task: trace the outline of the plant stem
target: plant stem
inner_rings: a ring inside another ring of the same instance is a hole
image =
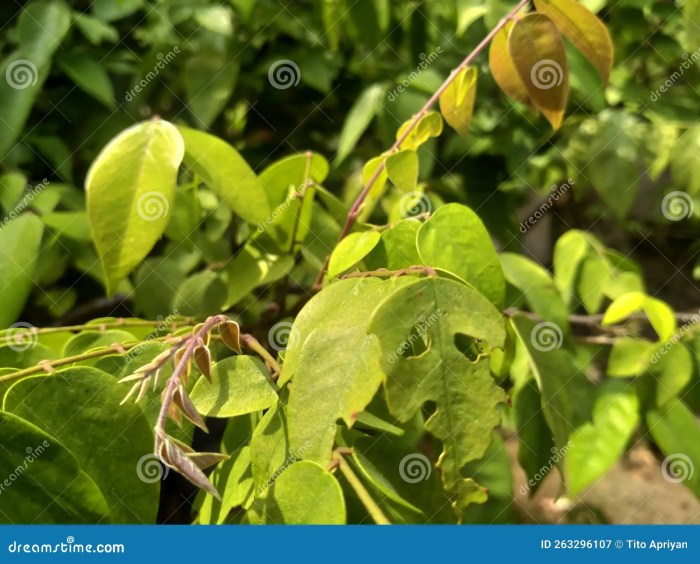
[[[511,19],[524,7],[528,4],[529,0],[520,0],[516,6],[507,14],[454,70],[450,74],[447,78],[424,105],[419,112],[415,114],[403,133],[389,149],[388,153],[395,153],[404,141],[408,138],[423,116],[433,107],[440,97],[456,78],[460,72],[469,66],[480,53],[506,24]],[[338,239],[338,243],[349,234],[357,219],[360,209],[371,189],[385,168],[385,160],[383,159],[358,196],[350,209]],[[330,258],[330,254],[326,258],[314,285],[314,289],[320,289]]]
[[[97,349],[84,353],[60,359],[43,361],[37,365],[24,369],[0,376],[0,383],[10,382],[23,377],[50,371],[52,369],[90,359],[97,358],[111,354],[122,354],[130,350],[151,342],[160,342],[172,338],[169,336],[155,338],[123,344],[116,344],[106,347]]]
[[[436,277],[437,275],[434,269],[428,266],[416,265],[401,269],[393,270],[384,269],[384,268],[372,271],[361,271],[348,273],[341,276],[342,279],[353,278],[362,278],[374,276],[377,277],[396,277],[414,274],[425,274],[431,277]]]
[[[353,471],[350,466],[340,453],[336,452],[335,459],[341,472],[355,492],[376,524],[382,524],[386,525],[391,523],[377,504],[372,498],[369,493],[360,480]]]
[[[276,360],[259,342],[259,341],[249,334],[241,334],[240,336],[241,344],[257,353],[273,371],[272,377],[276,381],[281,371],[281,367]]]
[[[146,327],[157,326],[161,324],[165,324],[165,321],[137,320],[130,320],[121,318],[113,322],[84,324],[54,327],[34,328],[29,328],[21,332],[13,333],[13,338],[21,338],[26,335],[47,334],[52,334],[64,332],[72,332],[88,330],[96,330],[103,332],[108,329],[126,327]],[[180,320],[168,322],[168,327],[176,328],[194,324],[194,318],[188,317]],[[3,332],[7,335],[7,329]]]

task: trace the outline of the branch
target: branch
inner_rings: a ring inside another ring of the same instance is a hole
[[[516,16],[519,11],[528,4],[529,0],[520,0],[516,6],[502,19],[462,62],[459,66],[454,69],[443,83],[412,119],[402,134],[389,149],[388,153],[396,152],[413,131],[422,117],[436,104],[440,97],[456,78],[460,72],[469,66],[480,53],[506,24],[511,19]],[[349,234],[357,219],[361,207],[375,183],[385,168],[385,159],[383,159],[354,202],[347,216],[336,245]],[[328,255],[314,284],[313,288],[317,290],[321,288],[324,276],[328,266],[330,255]]]
[[[341,472],[355,492],[376,524],[391,524],[391,523],[377,504],[344,458],[342,454],[347,454],[352,452],[345,449],[337,449],[334,455],[333,462],[337,465]]]

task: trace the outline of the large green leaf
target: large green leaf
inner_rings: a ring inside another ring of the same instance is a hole
[[[15,321],[21,312],[34,283],[33,279],[43,231],[43,224],[35,215],[23,214],[0,228],[0,328],[5,328]]]
[[[455,509],[460,510],[471,501],[484,499],[483,493],[476,489],[472,480],[465,480],[462,471],[466,463],[482,457],[491,442],[491,430],[501,421],[497,405],[505,399],[503,391],[495,385],[489,371],[489,360],[475,354],[503,346],[505,338],[504,322],[501,314],[486,298],[473,289],[453,280],[431,278],[415,281],[395,291],[378,306],[372,317],[369,333],[378,337],[381,347],[381,367],[387,374],[386,391],[389,410],[402,421],[407,421],[428,402],[436,402],[437,408],[425,425],[426,429],[443,442],[443,452],[438,462],[446,489],[456,495]]]
[[[256,500],[249,513],[251,522],[271,524],[344,524],[346,519],[344,497],[338,481],[328,472],[319,465],[308,461],[299,461],[290,465],[277,478],[265,500]]]
[[[2,437],[2,455],[0,459],[0,473],[4,481],[0,486],[2,504],[0,510],[0,524],[40,524],[109,523],[108,506],[103,495],[93,481],[82,471],[75,457],[56,439],[30,423],[10,413],[0,412],[0,433]]]
[[[144,474],[144,464],[153,448],[152,431],[139,406],[132,403],[119,406],[125,392],[114,377],[93,368],[81,367],[67,369],[54,375],[26,378],[13,385],[5,396],[3,408],[33,423],[61,442],[74,454],[82,469],[97,484],[108,503],[110,520],[117,523],[155,523],[160,488],[150,476]]]
[[[478,290],[492,301],[499,309],[503,307],[505,287],[504,276],[499,260],[489,234],[480,219],[471,209],[459,204],[449,204],[439,208],[419,229],[417,237],[418,251],[425,265],[446,270],[458,276]]]
[[[5,154],[19,136],[33,105],[34,101],[49,73],[52,57],[69,29],[71,21],[71,11],[62,0],[38,1],[34,0],[21,10],[16,30],[19,41],[19,49],[6,58],[0,66],[0,119],[0,158]]]
[[[177,126],[185,142],[184,163],[194,172],[238,215],[248,222],[253,223],[264,222],[271,212],[270,200],[265,188],[255,173],[237,151],[229,144],[215,136],[182,126]]]
[[[565,452],[564,461],[567,484],[574,494],[578,494],[601,477],[623,454],[626,446],[636,428],[639,418],[639,403],[634,387],[622,381],[609,381],[598,392],[593,412],[593,422],[584,424],[572,432]]]
[[[376,392],[384,377],[378,361],[378,348],[376,340],[365,335],[374,307],[384,298],[410,281],[409,277],[385,281],[375,278],[342,280],[329,286],[308,302],[295,320],[279,383],[292,379],[288,407],[290,450],[303,452],[303,458],[325,464],[330,461],[337,420],[342,419],[351,427],[357,413],[363,411]]]
[[[255,357],[242,355],[230,357],[222,360],[212,366],[211,383],[205,378],[200,378],[195,385],[190,395],[193,403],[199,412],[204,416],[219,417],[231,417],[269,408],[277,402],[277,395],[274,387],[269,378],[269,374],[261,361]]]
[[[135,125],[116,136],[100,153],[88,172],[85,183],[86,187],[88,213],[94,240],[105,272],[107,292],[112,294],[118,285],[151,250],[163,233],[169,221],[169,214],[172,204],[178,169],[184,154],[184,146],[182,138],[173,124],[160,120],[153,120]]]

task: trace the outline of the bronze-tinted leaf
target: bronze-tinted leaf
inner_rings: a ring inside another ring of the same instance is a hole
[[[194,360],[201,373],[211,382],[211,354],[209,349],[205,344],[201,344],[195,348],[193,354]]]
[[[543,14],[531,13],[515,22],[508,38],[508,49],[514,65],[533,103],[549,121],[554,129],[558,129],[562,123],[569,92],[568,67],[563,40],[560,33],[552,20]]]
[[[593,64],[600,76],[604,85],[607,85],[613,61],[613,45],[609,34],[603,22],[585,6],[574,0],[534,0],[537,11],[549,17],[564,36]]]
[[[195,462],[191,460],[181,448],[168,438],[164,438],[161,443],[160,448],[158,453],[161,459],[167,466],[181,474],[193,484],[200,488],[210,493],[215,497],[220,500],[220,496],[218,492]]]
[[[219,325],[219,331],[223,341],[227,346],[239,354],[243,354],[240,343],[240,328],[237,322],[230,321],[225,321]]]
[[[180,374],[180,380],[186,385],[188,381],[191,370],[191,357],[187,362],[184,368]],[[174,361],[176,367],[179,365],[186,351],[186,347],[182,347],[175,352]]]
[[[467,137],[472,116],[476,92],[477,80],[477,69],[472,67],[461,70],[440,97],[439,102],[441,112],[446,122],[463,138]]]
[[[230,458],[228,454],[205,452],[204,453],[196,452],[193,448],[177,439],[169,436],[168,439],[172,442],[201,469],[205,469],[215,465],[222,461]]]
[[[200,323],[193,328],[192,334],[193,336],[197,335],[204,325],[204,323]],[[210,334],[211,333],[207,332],[205,334],[200,336],[206,345],[208,345],[210,341]]]
[[[490,45],[489,56],[489,64],[493,78],[504,93],[512,99],[525,103],[529,102],[528,92],[518,74],[508,50],[508,36],[512,27],[514,22],[512,20],[507,22],[503,28],[497,32]]]
[[[178,387],[173,395],[173,402],[188,419],[197,426],[208,433],[208,429],[202,417],[197,410],[182,385],[178,386]]]

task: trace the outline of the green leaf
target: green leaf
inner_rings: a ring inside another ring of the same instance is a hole
[[[606,283],[608,279],[609,268],[605,261],[596,255],[591,255],[584,258],[580,265],[579,276],[577,284],[577,292],[584,307],[588,313],[593,314],[598,313],[602,305],[605,296],[604,289]]]
[[[616,339],[611,349],[606,372],[607,376],[614,377],[634,377],[640,375],[650,361],[650,354],[653,344],[646,340],[628,337],[621,337]]]
[[[505,284],[502,268],[489,234],[480,219],[471,209],[459,204],[449,204],[439,208],[419,229],[417,237],[417,248],[423,264],[449,271],[474,287],[487,297],[500,309],[504,303]]]
[[[72,51],[59,54],[57,62],[61,68],[76,84],[81,89],[104,105],[107,109],[113,109],[115,105],[113,87],[108,74],[103,65],[87,53],[78,51]]]
[[[93,15],[103,21],[115,21],[126,17],[141,9],[145,0],[95,0],[90,7]]]
[[[3,409],[32,422],[57,439],[73,453],[83,470],[97,484],[108,503],[111,522],[119,523],[155,523],[160,488],[153,476],[144,474],[147,458],[153,449],[152,432],[140,408],[133,404],[119,405],[125,391],[112,376],[92,368],[81,367],[64,370],[54,375],[26,378],[13,385],[5,396]],[[65,406],[71,406],[69,417]]]
[[[639,418],[639,404],[634,387],[620,381],[609,381],[599,390],[593,412],[593,421],[577,428],[571,434],[564,460],[566,480],[570,490],[577,495],[604,475],[622,455],[637,426]]]
[[[201,491],[202,498],[197,519],[199,524],[224,524],[231,510],[244,504],[252,493],[252,477],[250,469],[250,448],[246,446],[237,451],[231,458],[218,465],[208,478],[222,497],[221,502],[211,495]]]
[[[488,359],[470,354],[469,348],[486,352],[504,345],[505,333],[502,315],[487,299],[475,290],[456,281],[438,278],[413,281],[396,290],[379,305],[372,316],[369,333],[377,336],[381,347],[381,367],[388,374],[385,386],[389,410],[401,421],[407,421],[428,402],[436,402],[437,408],[425,425],[427,431],[442,440],[443,451],[438,463],[446,489],[457,496],[453,507],[459,512],[471,501],[483,501],[484,495],[462,472],[464,465],[483,456],[491,441],[491,431],[500,421],[497,404],[505,400],[504,392],[495,385],[490,373]]]
[[[489,50],[489,66],[493,77],[495,81],[504,93],[511,98],[520,102],[529,102],[528,92],[518,74],[508,49],[508,37],[514,22],[511,20],[506,23],[502,29],[497,32],[492,41]]]
[[[257,499],[250,511],[256,516],[250,521],[269,524],[344,524],[346,520],[344,497],[339,484],[333,476],[318,464],[306,461],[300,461],[292,464],[281,473],[274,483],[267,498],[261,501]]]
[[[564,44],[560,34],[552,20],[543,14],[531,13],[517,20],[513,25],[508,38],[508,50],[519,76],[525,87],[532,102],[547,119],[555,130],[559,128],[563,120],[569,93],[568,68]]]
[[[0,458],[0,474],[10,487],[3,484],[2,497],[3,509],[0,513],[0,524],[85,524],[109,522],[107,502],[96,485],[81,469],[73,454],[54,438],[28,422],[10,413],[0,412],[0,433],[3,438],[3,454]]]
[[[5,328],[15,321],[22,311],[25,303],[34,284],[33,280],[43,232],[43,226],[41,222],[35,215],[24,214],[0,227],[0,328]]]
[[[212,135],[182,126],[177,127],[184,140],[185,146],[184,164],[194,172],[238,215],[250,223],[261,223],[271,214],[270,201],[264,186],[254,172],[236,150],[226,142]]]
[[[462,138],[467,138],[475,100],[477,84],[477,69],[474,67],[469,67],[461,70],[440,97],[439,102],[441,112],[445,120]]]
[[[409,282],[409,276],[386,281],[375,278],[341,280],[328,286],[308,302],[297,317],[292,328],[279,385],[292,380],[288,405],[290,451],[303,451],[303,458],[325,464],[330,462],[337,420],[342,418],[348,426],[352,426],[355,416],[368,405],[384,377],[378,361],[377,341],[365,335],[373,309],[380,301],[398,288]]]
[[[545,322],[537,324],[523,314],[516,314],[510,320],[520,342],[525,348],[530,366],[540,391],[543,414],[553,435],[556,448],[560,451],[567,445],[571,431],[588,418],[592,387],[584,375],[576,366],[570,353],[554,346],[557,342],[561,343],[561,337],[546,334],[554,329]]]
[[[555,246],[553,259],[554,269],[554,281],[566,305],[571,309],[575,309],[574,298],[576,293],[578,274],[581,264],[588,251],[588,243],[584,233],[577,230],[570,230],[563,234],[558,240]]]
[[[611,303],[606,311],[602,321],[602,325],[611,325],[619,322],[642,310],[646,315],[661,341],[669,340],[674,334],[676,330],[676,323],[673,309],[661,300],[648,296],[642,292],[630,292],[622,295]]]
[[[420,220],[406,219],[398,222],[394,225],[381,233],[381,237],[378,243],[370,253],[364,259],[366,266],[370,269],[386,268],[390,270],[397,270],[422,263],[416,245],[417,234],[421,224]]]
[[[396,136],[397,141],[405,135],[406,137],[401,144],[401,148],[405,150],[416,150],[432,137],[437,137],[442,133],[443,127],[443,120],[439,112],[434,111],[430,111],[422,115],[407,135],[405,134],[415,118],[412,118],[403,123],[397,131]]]
[[[201,318],[221,312],[227,298],[227,289],[226,284],[216,271],[206,270],[194,274],[184,279],[178,287],[173,300],[173,308],[185,316],[190,316]]]
[[[132,334],[121,330],[112,329],[104,331],[83,331],[72,337],[65,345],[63,352],[63,356],[71,356],[80,354],[98,348],[110,346],[115,343],[123,343],[137,340]]]
[[[190,57],[186,60],[184,73],[186,106],[195,118],[197,127],[207,129],[225,107],[233,92],[239,73],[239,64],[234,60],[228,58],[225,54],[214,51],[211,51]]]
[[[349,269],[363,259],[377,245],[382,235],[376,231],[367,231],[365,232],[351,233],[342,240],[336,247],[331,255],[328,268],[328,277],[333,278]]]
[[[382,84],[373,84],[363,91],[350,109],[348,113],[339,136],[338,147],[334,160],[334,164],[337,165],[343,161],[352,151],[363,134],[382,106],[383,100],[386,94],[386,86]]]
[[[301,457],[307,445],[303,445],[302,449],[290,454],[288,440],[288,421],[286,404],[280,402],[267,411],[253,431],[250,439],[251,457],[251,464],[256,497],[262,497],[267,492],[277,476],[291,463]]]
[[[662,465],[662,473],[667,480],[677,484],[681,482],[698,496],[700,496],[700,448],[700,425],[691,411],[680,400],[673,400],[669,404],[648,412],[646,418],[650,433],[656,443],[666,457]]]
[[[537,11],[549,17],[560,31],[577,49],[583,53],[596,69],[602,80],[604,85],[607,85],[613,61],[613,45],[605,24],[586,7],[574,0],[535,0],[534,4]]]
[[[408,193],[415,190],[418,182],[419,166],[419,161],[416,152],[412,150],[401,150],[385,158],[386,173],[389,179],[402,193]]]
[[[630,292],[613,301],[607,309],[602,321],[603,326],[617,323],[640,311],[645,303],[646,297],[644,293],[640,292]]]
[[[4,77],[0,82],[0,123],[4,124],[0,130],[0,158],[4,156],[21,133],[37,96],[41,91],[43,84],[49,73],[52,57],[69,29],[71,20],[70,10],[62,0],[53,1],[32,1],[20,11],[16,31],[19,41],[19,49],[7,57],[0,66],[0,76]]]
[[[320,185],[327,178],[329,171],[328,161],[321,155],[317,153],[308,152],[288,156],[273,163],[264,169],[259,176],[259,180],[265,187],[274,205],[281,205],[289,196],[289,191],[299,192],[308,179]]]
[[[258,358],[250,356],[234,356],[219,361],[212,366],[212,381],[210,382],[205,378],[200,378],[195,385],[190,395],[191,400],[201,415],[209,417],[231,417],[269,408],[277,402],[277,395],[264,365]]]
[[[665,343],[651,358],[651,363],[648,368],[656,382],[656,406],[662,406],[681,396],[683,391],[691,381],[695,369],[692,355],[687,347],[682,344]]]
[[[151,250],[163,233],[168,223],[179,166],[183,158],[184,146],[182,138],[173,124],[160,120],[152,120],[131,127],[112,139],[93,163],[86,177],[87,207],[94,240],[105,272],[107,292],[112,295],[118,285]]]

